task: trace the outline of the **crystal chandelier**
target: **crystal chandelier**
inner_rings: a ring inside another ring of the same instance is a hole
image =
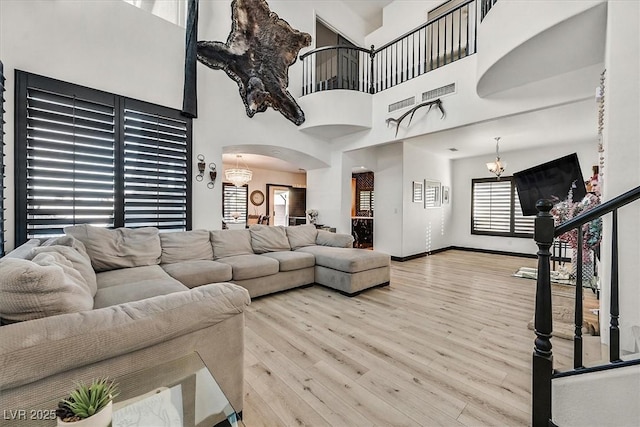
[[[486,163],[488,170],[496,175],[499,181],[501,175],[505,170],[508,163],[501,161],[499,153],[499,143],[500,137],[495,137],[496,143],[496,160],[493,162]]]
[[[247,168],[246,163],[244,168],[239,167],[239,162],[242,157],[241,155],[236,155],[236,167],[234,168],[225,170],[225,174],[226,180],[231,182],[234,186],[239,187],[246,185],[252,178],[252,171]]]

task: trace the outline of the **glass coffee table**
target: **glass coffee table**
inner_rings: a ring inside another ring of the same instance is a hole
[[[114,400],[112,422],[112,427],[207,427],[244,426],[238,415],[197,353],[193,353],[178,359],[121,376],[112,378],[118,383],[120,394]],[[56,426],[56,419],[42,419],[33,424],[26,420],[16,427],[35,425],[39,426]],[[67,396],[62,394],[56,398],[43,403],[39,408],[56,408],[59,401]],[[74,385],[70,383],[68,392]]]

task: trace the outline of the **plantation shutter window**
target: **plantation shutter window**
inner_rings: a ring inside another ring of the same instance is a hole
[[[124,211],[124,223],[126,227],[154,226],[160,229],[186,230],[187,226],[188,170],[190,154],[188,144],[188,126],[186,120],[178,116],[170,117],[159,112],[144,111],[144,107],[133,101],[127,100],[124,112]]]
[[[185,230],[190,228],[190,189],[191,121],[180,116],[178,111],[80,86],[18,71],[16,85],[16,246],[31,238],[46,238],[63,234],[66,225],[88,224],[110,228],[152,226],[162,229]]]
[[[248,202],[248,185],[237,187],[229,183],[223,183],[223,220],[226,222],[246,222],[247,218]]]
[[[523,217],[514,181],[511,177],[504,177],[499,180],[493,179],[472,179],[472,223],[471,230],[472,234],[480,234],[516,237],[532,237],[533,229],[533,217]]]

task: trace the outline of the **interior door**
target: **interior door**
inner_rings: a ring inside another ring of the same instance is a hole
[[[267,210],[269,217],[269,225],[282,225],[286,226],[304,224],[306,221],[306,189],[293,187],[287,185],[267,184]]]
[[[358,90],[358,85],[359,59],[358,50],[348,49],[338,49],[338,80],[339,88],[343,89]],[[348,47],[355,47],[355,45],[340,35],[338,33],[338,45]]]
[[[268,201],[269,223],[270,226],[280,225],[287,226],[289,219],[289,196],[290,187],[286,186],[268,185]]]

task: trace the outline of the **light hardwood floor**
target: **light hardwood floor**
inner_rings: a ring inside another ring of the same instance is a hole
[[[402,263],[392,262],[391,286],[369,290],[353,299],[319,286],[272,295],[254,300],[246,313],[245,396],[244,419],[247,426],[461,426],[517,426],[530,424],[531,362],[534,334],[526,325],[533,316],[535,281],[510,276],[521,266],[536,266],[534,259],[455,251],[445,252]],[[572,349],[572,341],[554,338],[554,358],[558,364],[568,366]]]

